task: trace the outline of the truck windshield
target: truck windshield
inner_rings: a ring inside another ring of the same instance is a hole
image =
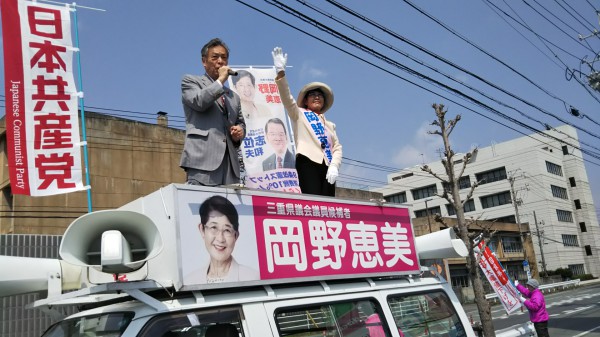
[[[119,313],[111,313],[82,317],[59,322],[52,326],[41,337],[120,337],[130,323],[134,316],[134,312],[121,312]]]

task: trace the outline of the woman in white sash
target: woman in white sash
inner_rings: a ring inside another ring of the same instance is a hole
[[[302,193],[314,194],[328,196],[335,196],[335,185],[342,159],[342,147],[337,136],[334,123],[326,120],[324,114],[332,105],[334,100],[333,92],[329,86],[320,82],[313,82],[306,85],[301,89],[296,100],[292,97],[285,74],[285,68],[287,61],[287,54],[283,54],[282,49],[277,46],[272,53],[275,67],[277,72],[276,81],[282,101],[291,120],[297,149],[296,162],[296,168]]]

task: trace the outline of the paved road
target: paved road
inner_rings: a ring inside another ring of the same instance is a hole
[[[558,336],[563,337],[600,337],[600,283],[576,288],[562,292],[553,293],[545,295],[548,311],[550,316],[549,325],[549,332],[552,337]],[[527,310],[514,312],[508,316],[501,305],[496,305],[492,307],[492,314],[494,327],[497,332],[504,332],[527,323],[529,319]],[[479,320],[476,305],[469,304],[464,306],[468,316],[472,314],[475,321]]]

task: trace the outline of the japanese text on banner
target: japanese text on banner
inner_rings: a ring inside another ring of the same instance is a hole
[[[85,189],[82,183],[79,126],[77,106],[77,92],[72,71],[72,56],[73,50],[71,38],[70,12],[68,8],[27,1],[3,0],[3,21],[9,15],[13,16],[7,24],[15,27],[9,31],[21,33],[11,37],[4,36],[6,67],[14,68],[6,72],[7,92],[10,92],[12,113],[7,114],[7,139],[9,143],[9,168],[12,190],[14,194],[47,195],[65,193]]]
[[[299,181],[295,167],[295,146],[292,128],[282,103],[279,91],[274,79],[276,75],[273,68],[265,69],[249,68],[236,68],[238,75],[230,76],[230,86],[240,96],[241,108],[246,124],[246,137],[242,140],[241,153],[243,160],[245,172],[243,179],[245,187],[261,190],[280,191],[295,193],[300,193]]]
[[[483,241],[478,244],[476,253],[481,255],[479,262],[480,267],[496,293],[500,301],[508,314],[516,310],[520,307],[519,295],[517,291],[509,280],[496,257],[487,246],[483,247],[484,243]]]
[[[380,208],[371,206],[342,204],[312,201],[283,199],[279,201],[255,196],[253,200],[261,275],[261,279],[273,279],[353,274],[351,275],[381,273],[405,274],[419,271],[412,229],[406,209],[393,208],[385,209],[386,214],[382,214]]]

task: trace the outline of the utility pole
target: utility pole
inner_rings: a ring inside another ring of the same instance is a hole
[[[525,237],[522,232],[520,217],[519,213],[518,206],[517,196],[514,189],[514,183],[515,179],[514,174],[507,178],[510,184],[512,199],[515,210],[515,214],[518,227],[519,235],[520,238],[522,242],[523,251],[524,255],[524,260],[529,264],[526,247],[525,246]],[[528,276],[530,275],[528,272]]]
[[[542,238],[540,234],[540,233],[536,216],[536,212],[535,211],[533,212],[536,229],[537,236],[538,238],[538,242],[540,250],[542,261],[542,268],[545,276],[547,276],[546,264],[544,255],[543,248]]]
[[[432,233],[432,229],[431,226],[429,210],[428,205],[428,201],[430,201],[434,199],[432,198],[427,198],[424,200],[426,209],[427,221],[429,229],[429,232]]]

